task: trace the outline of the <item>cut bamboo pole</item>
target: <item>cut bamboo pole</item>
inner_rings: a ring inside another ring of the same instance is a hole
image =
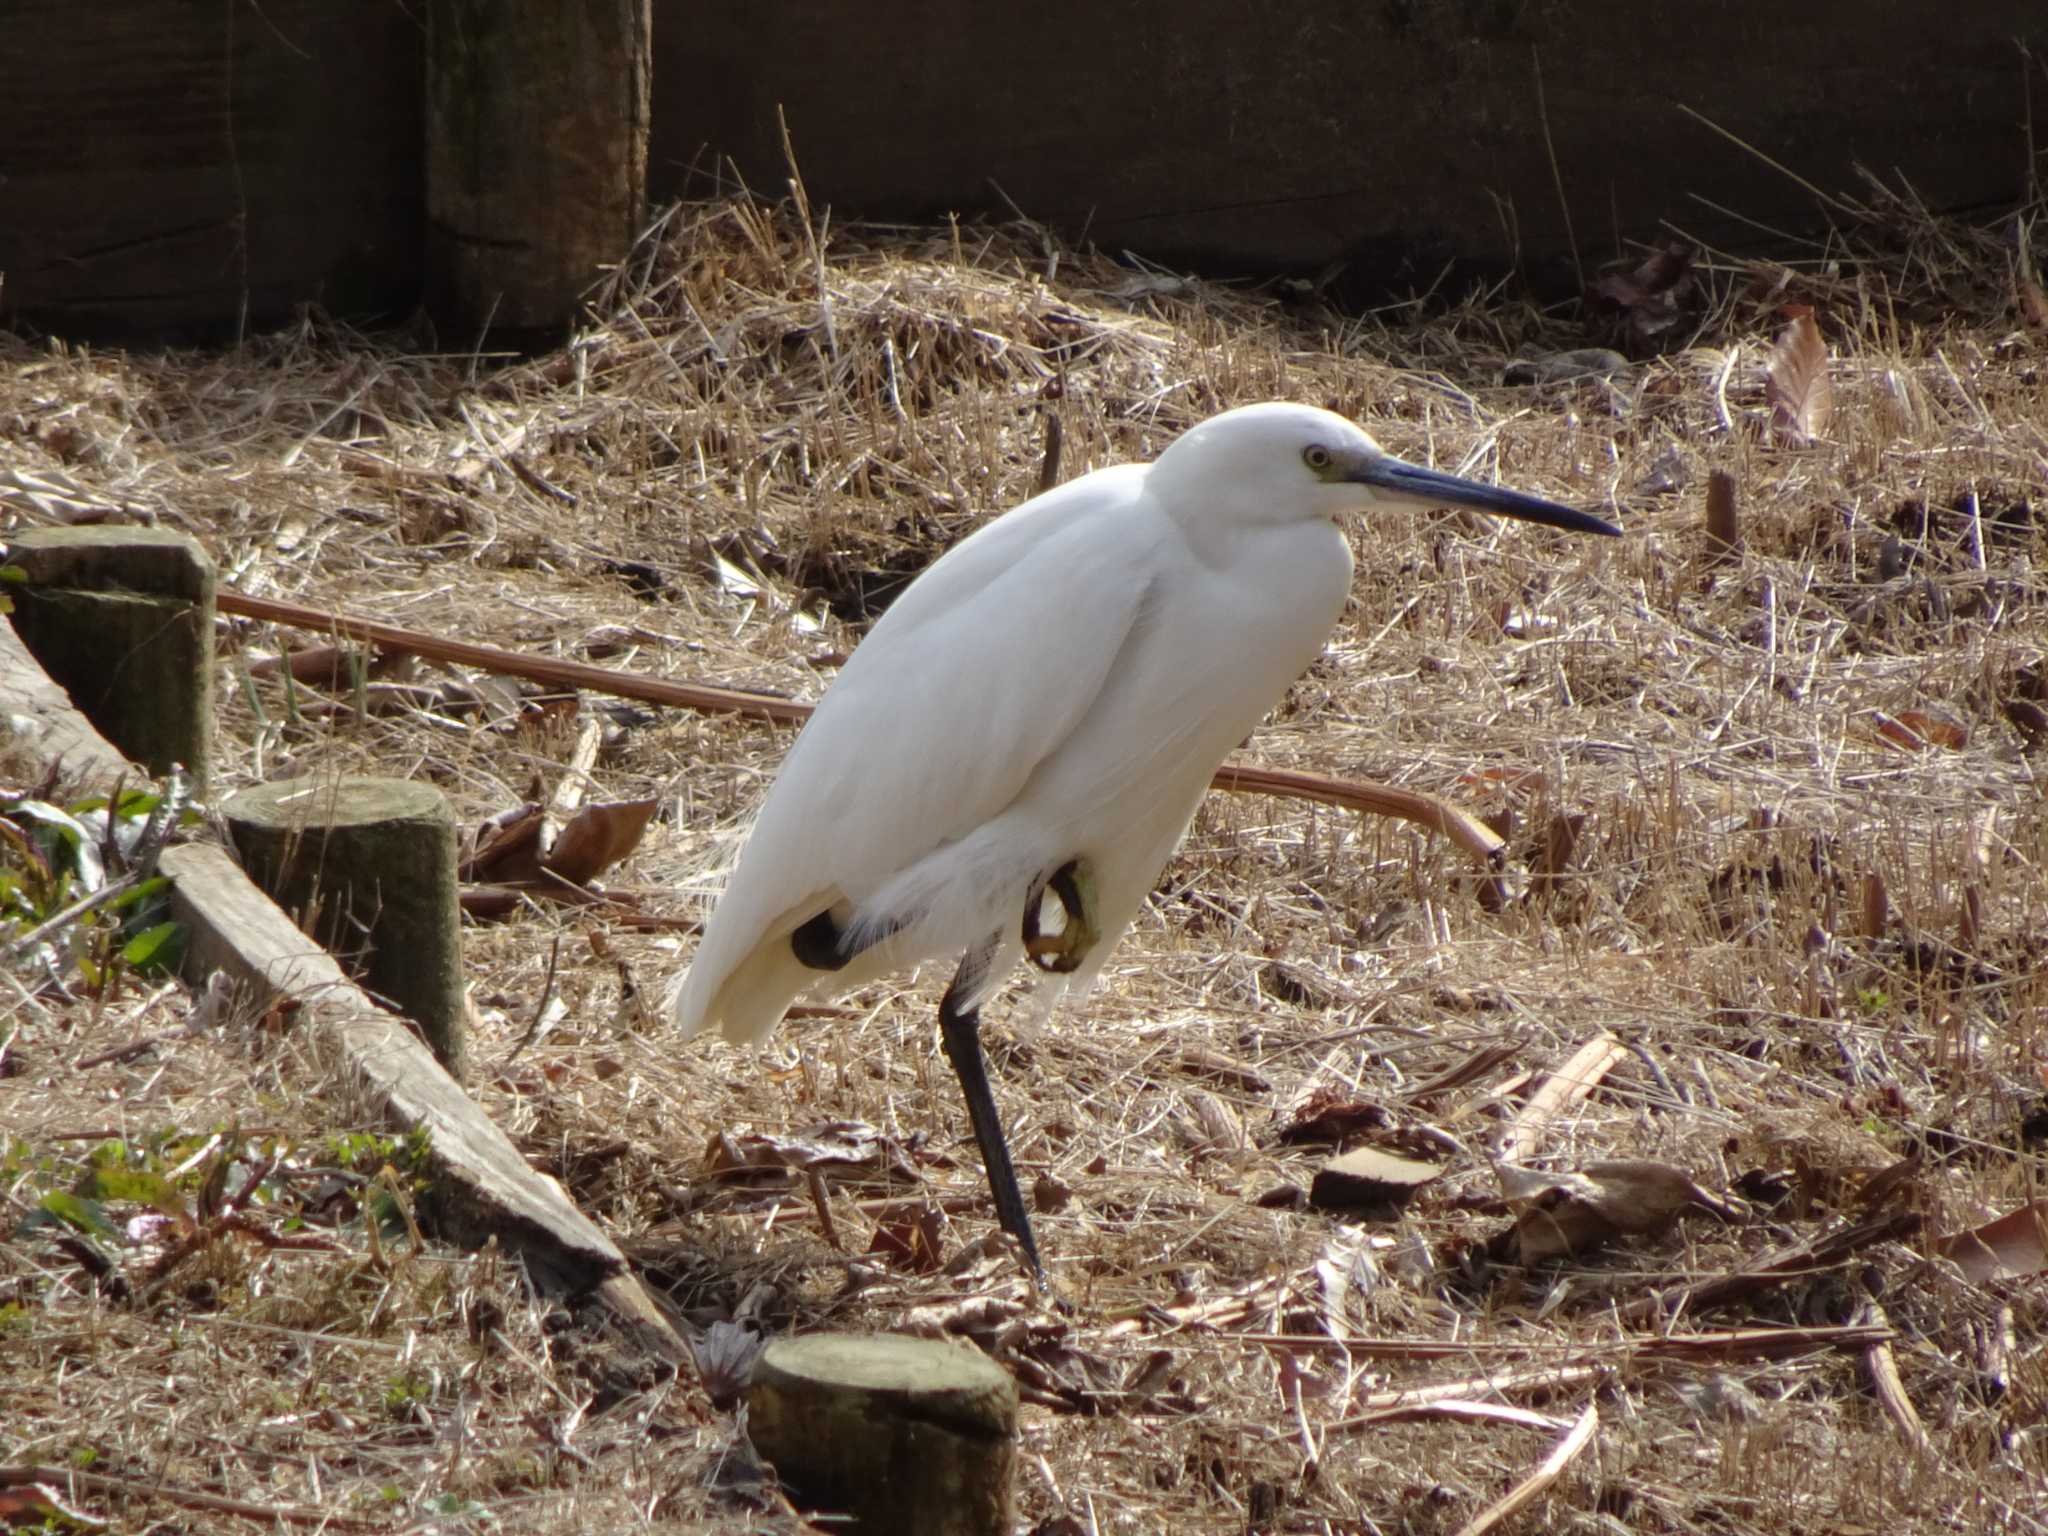
[[[217,599],[220,611],[506,675],[681,708],[748,715],[783,724],[801,724],[813,710],[806,702],[706,684],[650,678],[560,658],[529,655],[282,601],[222,590]],[[1398,818],[1446,835],[1482,863],[1491,865],[1504,847],[1503,839],[1468,811],[1431,795],[1382,785],[1240,763],[1226,763],[1215,773],[1214,789],[1301,799]]]

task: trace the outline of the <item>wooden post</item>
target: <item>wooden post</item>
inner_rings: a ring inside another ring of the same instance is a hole
[[[445,1068],[460,1081],[466,1065],[454,819],[441,793],[430,785],[399,779],[302,777],[254,786],[232,796],[222,808],[236,852],[253,879],[372,991],[417,1024]]]
[[[467,344],[488,328],[522,340],[558,339],[601,267],[623,259],[644,217],[651,72],[651,0],[430,0],[426,132],[429,308]]]
[[[51,679],[65,689],[79,709],[121,752],[160,777],[182,763],[200,794],[207,784],[213,723],[215,566],[197,541],[181,533],[148,527],[100,525],[29,530],[9,537],[5,562],[26,571],[26,581],[1,588],[14,598],[13,627]]]
[[[749,1390],[748,1426],[755,1445],[805,1507],[849,1515],[855,1533],[917,1532],[922,1536],[1008,1536],[1011,1524],[1011,1474],[1016,1444],[1018,1397],[1009,1374],[972,1347],[904,1336],[821,1334],[776,1340],[761,1354]]]

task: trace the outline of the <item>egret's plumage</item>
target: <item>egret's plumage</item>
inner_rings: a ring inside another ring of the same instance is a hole
[[[1588,515],[1400,463],[1345,418],[1297,404],[1261,404],[1229,411],[1192,428],[1150,465],[1103,468],[1026,502],[962,541],[913,582],[854,652],[787,756],[705,931],[675,1005],[686,1033],[717,1025],[733,1040],[759,1040],[799,996],[822,983],[836,991],[936,955],[970,955],[947,1005],[967,1020],[1024,953],[1024,913],[1059,869],[1084,868],[1098,945],[1072,958],[1078,983],[1093,977],[1175,848],[1216,768],[1317,656],[1348,595],[1353,561],[1337,518],[1382,503],[1469,504],[1591,531],[1616,531]],[[806,965],[791,937],[827,912],[836,968]]]

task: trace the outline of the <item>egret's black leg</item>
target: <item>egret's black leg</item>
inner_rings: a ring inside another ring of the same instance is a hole
[[[1041,1289],[1045,1284],[1045,1276],[988,1081],[979,1039],[979,1008],[963,1007],[961,1001],[979,989],[1000,940],[993,936],[968,953],[940,1005],[940,1023],[944,1050],[959,1079],[1001,1226],[1020,1242]]]

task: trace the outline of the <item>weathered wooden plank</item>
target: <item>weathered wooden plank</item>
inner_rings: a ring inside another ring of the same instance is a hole
[[[269,0],[258,6],[102,0],[85,10],[67,0],[12,0],[0,25],[0,316],[23,312],[73,332],[141,334],[232,331],[245,316],[260,325],[311,299],[338,313],[403,313],[417,295],[422,219],[422,30],[416,7],[394,0],[336,5],[327,0]]]
[[[95,789],[103,789],[123,773],[139,779],[139,774],[72,704],[65,692],[50,680],[9,622],[0,621],[0,743],[5,743],[0,765],[23,778],[32,778],[53,762],[66,777],[83,779]]]
[[[689,1351],[629,1268],[617,1246],[575,1206],[557,1181],[535,1170],[400,1019],[378,1007],[254,885],[226,853],[211,844],[187,844],[164,850],[160,868],[173,878],[172,910],[188,926],[187,961],[198,973],[219,968],[249,988],[259,1002],[286,998],[295,1003],[294,1034],[312,1044],[315,1059],[340,1068],[367,1109],[389,1124],[428,1131],[434,1223],[444,1235],[474,1246],[494,1238],[524,1259],[539,1286],[569,1296],[592,1295],[633,1347],[679,1364]]]
[[[556,1181],[537,1172],[451,1078],[401,1019],[379,1008],[349,979],[329,953],[309,938],[251,883],[225,851],[205,843],[167,848],[160,867],[173,878],[172,915],[191,929],[186,948],[197,974],[220,969],[251,989],[257,1007],[284,998],[297,1004],[292,1026],[296,1037],[313,1042],[316,1056],[340,1067],[368,1111],[387,1123],[429,1132],[437,1186],[449,1191],[437,1202],[436,1222],[465,1242],[495,1235],[530,1254],[571,1291],[588,1290],[625,1264],[617,1247],[571,1203]]]
[[[1266,273],[1346,262],[1359,290],[1428,286],[1449,255],[1569,285],[1573,238],[1589,263],[1628,238],[1657,238],[1666,219],[1731,250],[1772,244],[1770,229],[1818,230],[1828,219],[1810,191],[1722,136],[1686,106],[1828,192],[1859,189],[1859,162],[1945,209],[2015,205],[2028,183],[2025,76],[2048,48],[2048,15],[2036,0],[1982,0],[1963,14],[1933,0],[1884,6],[1725,0],[1682,41],[1629,0],[1582,0],[1570,6],[1310,0],[1257,14],[1225,1],[851,6],[799,0],[709,8],[656,0],[648,190],[654,200],[712,189],[729,156],[753,187],[778,196],[786,179],[777,108],[785,108],[811,199],[845,217],[927,217],[1004,210],[996,185],[1029,214],[1105,246],[1213,270]],[[308,297],[347,313],[408,307],[418,296],[424,235],[422,11],[402,0],[340,6],[309,0],[217,7],[105,0],[86,23],[66,0],[16,0],[0,59],[0,311],[68,328],[223,326],[272,318]]]
[[[603,268],[623,260],[644,219],[650,99],[650,0],[431,0],[426,91],[427,302],[442,324],[466,336],[559,338],[578,317],[581,296]]]
[[[1586,257],[1610,253],[1618,236],[1656,237],[1666,217],[1719,242],[1751,248],[1759,233],[1693,195],[1773,226],[1812,229],[1822,216],[1812,196],[1679,109],[1686,103],[1828,191],[1859,190],[1855,161],[1888,176],[1901,169],[1939,207],[2019,200],[2024,184],[2024,40],[2048,44],[2048,15],[2036,0],[1985,0],[1962,26],[1954,7],[1924,1],[1875,9],[1834,0],[1793,8],[1758,0],[1717,4],[1682,41],[1631,0],[1583,0],[1569,7],[1455,3],[1365,5],[1319,0],[1256,11],[1218,1],[970,7],[923,3],[849,9],[820,0],[767,0],[740,8],[660,6],[656,20],[654,193],[665,196],[682,168],[729,154],[754,188],[778,193],[786,175],[775,111],[785,110],[810,199],[845,214],[917,218],[995,206],[994,181],[1027,213],[1111,249],[1256,273],[1349,261],[1374,278],[1428,285],[1442,255],[1557,269],[1570,247],[1556,183],[1560,179]]]
[[[371,1112],[400,1128],[428,1130],[437,1199],[433,1214],[445,1233],[458,1241],[480,1243],[494,1237],[523,1258],[540,1286],[571,1296],[591,1295],[632,1348],[675,1363],[689,1351],[606,1235],[575,1207],[557,1181],[533,1169],[494,1122],[456,1084],[398,1018],[380,1009],[256,887],[226,853],[211,844],[188,844],[165,850],[160,867],[173,878],[173,914],[188,925],[187,963],[201,972],[219,968],[252,988],[258,1000],[289,999],[297,1004],[295,1027],[320,1059],[341,1067]],[[142,773],[100,736],[38,665],[9,624],[0,621],[0,738],[8,771],[36,771],[59,757],[68,772],[102,788],[121,775],[137,782]]]

